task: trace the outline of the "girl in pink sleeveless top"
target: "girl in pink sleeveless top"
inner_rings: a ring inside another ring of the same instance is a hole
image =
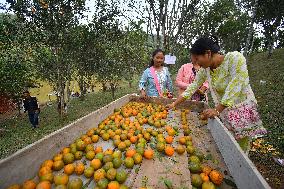
[[[200,67],[196,62],[194,56],[191,56],[192,63],[188,63],[183,65],[182,66],[179,70],[177,75],[175,83],[178,88],[178,92],[180,96],[183,92],[184,92],[188,85],[192,83],[194,81],[196,74],[198,71]],[[206,81],[192,97],[191,100],[200,101],[208,101],[206,92],[208,88],[208,82]]]

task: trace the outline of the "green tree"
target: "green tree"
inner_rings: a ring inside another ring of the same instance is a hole
[[[13,99],[18,104],[18,108],[20,108],[20,100],[23,90],[30,85],[33,85],[35,81],[35,70],[33,64],[34,61],[33,56],[33,51],[30,43],[32,34],[30,29],[28,25],[20,21],[15,15],[7,14],[1,14],[0,17],[0,67],[0,93],[7,95]]]
[[[69,0],[65,1],[55,0],[41,0],[27,1],[29,0],[17,1],[9,0],[10,8],[14,11],[16,15],[28,24],[34,25],[36,26],[35,30],[38,36],[42,36],[39,39],[40,41],[45,47],[50,49],[51,55],[50,59],[52,64],[55,64],[49,68],[54,68],[54,70],[49,70],[50,76],[46,77],[47,73],[40,74],[46,76],[42,79],[49,81],[52,85],[56,86],[56,90],[59,95],[58,97],[61,104],[61,110],[63,110],[64,98],[64,92],[66,81],[70,76],[68,75],[69,71],[69,63],[68,61],[69,57],[66,52],[65,46],[68,42],[66,39],[67,35],[71,28],[78,24],[78,19],[82,17],[82,13],[85,9],[85,0]],[[45,62],[41,58],[38,63]],[[46,69],[46,65],[42,65]]]

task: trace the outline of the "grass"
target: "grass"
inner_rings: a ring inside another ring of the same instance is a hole
[[[267,139],[273,146],[278,148],[278,150],[284,153],[284,100],[284,49],[276,49],[271,58],[267,59],[267,53],[261,53],[254,55],[249,58],[248,66],[249,70],[251,84],[259,105],[259,110],[264,125],[269,131]]]
[[[36,130],[33,130],[28,120],[28,116],[25,114],[19,117],[15,117],[10,119],[5,120],[0,123],[0,129],[5,130],[0,133],[0,159],[4,158],[10,155],[20,149],[32,143],[57,130],[85,115],[106,105],[113,101],[112,97],[111,92],[98,92],[91,94],[87,95],[84,101],[77,99],[73,99],[70,104],[68,108],[68,115],[65,119],[60,119],[56,109],[57,105],[50,106],[45,107],[41,112],[40,117],[40,128]],[[137,92],[136,87],[131,88],[124,86],[124,87],[115,92],[115,98],[121,97],[127,94]]]
[[[280,157],[284,158],[284,96],[284,49],[276,49],[271,58],[267,59],[267,53],[261,53],[253,55],[249,58],[248,62],[248,66],[250,77],[250,82],[252,86],[253,90],[258,101],[259,109],[264,126],[268,129],[269,133],[265,139],[265,141],[277,148],[280,153]],[[273,161],[271,153],[258,151],[250,153],[250,157],[260,172],[267,181],[272,188],[284,188],[284,167],[279,166]]]

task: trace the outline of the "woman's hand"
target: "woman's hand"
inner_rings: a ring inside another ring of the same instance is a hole
[[[197,90],[197,94],[198,93],[202,95],[204,95],[207,89],[205,89],[207,88],[203,86]]]
[[[167,104],[165,108],[168,110],[173,109],[175,107],[174,103],[170,103],[172,104]]]
[[[146,90],[141,90],[140,97],[142,100],[146,100],[148,97],[145,91]]]
[[[203,111],[202,114],[201,113],[203,119],[214,118],[215,116],[219,116],[219,112],[215,109],[207,109]]]

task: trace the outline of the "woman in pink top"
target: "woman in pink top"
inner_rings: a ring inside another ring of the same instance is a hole
[[[188,63],[183,65],[179,70],[177,75],[175,83],[179,90],[178,91],[180,96],[183,92],[184,92],[188,85],[192,83],[194,81],[196,74],[200,68],[200,67],[196,62],[196,60],[194,56],[191,56],[192,63]],[[202,101],[208,101],[207,98],[206,91],[208,88],[208,82],[206,81],[192,97],[191,100]]]

